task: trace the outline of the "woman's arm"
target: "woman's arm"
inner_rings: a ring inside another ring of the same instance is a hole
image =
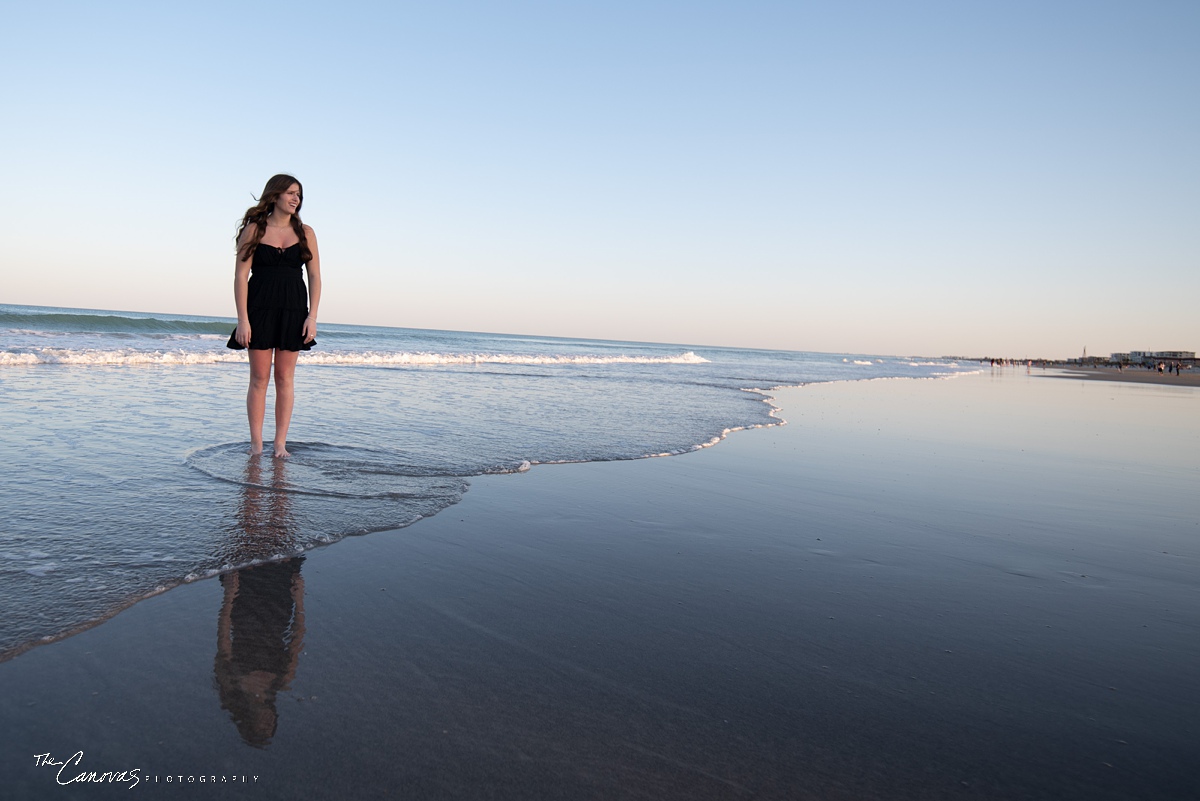
[[[312,256],[306,266],[307,270],[309,297],[309,315],[305,322],[303,331],[304,341],[309,342],[315,339],[317,331],[317,319],[322,287],[320,269],[320,260],[317,239],[312,228],[305,225],[305,232],[308,246]]]
[[[248,347],[252,334],[248,316],[247,304],[248,300],[248,282],[251,270],[253,258],[252,254],[245,260],[241,260],[240,253],[246,242],[251,241],[256,232],[258,226],[254,223],[250,223],[244,229],[237,243],[237,253],[235,260],[234,297],[238,321],[235,333],[235,340],[244,347]]]

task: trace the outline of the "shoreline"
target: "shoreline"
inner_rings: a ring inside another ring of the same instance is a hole
[[[1151,385],[1075,385],[1008,373],[957,376],[953,381],[848,381],[770,390],[781,422],[675,457],[541,466],[526,473],[478,477],[461,502],[406,528],[345,539],[290,560],[184,585],[147,599],[87,631],[0,663],[0,704],[8,721],[0,773],[14,799],[43,797],[55,776],[27,759],[27,748],[62,759],[83,749],[85,770],[142,769],[144,775],[255,775],[254,798],[317,798],[338,790],[357,798],[1014,798],[1186,798],[1200,777],[1191,755],[1191,722],[1200,707],[1196,595],[1198,432],[1187,398]],[[212,789],[163,784],[147,780],[151,796],[209,798]],[[126,797],[124,785],[94,785],[88,797]]]

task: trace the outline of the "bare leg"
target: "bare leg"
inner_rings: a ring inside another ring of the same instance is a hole
[[[272,350],[248,350],[250,365],[250,382],[246,400],[251,439],[251,454],[258,454],[262,452],[263,446],[262,430],[264,421],[266,393],[270,378],[272,359]]]
[[[287,459],[290,455],[286,449],[286,440],[294,403],[294,374],[299,353],[295,351],[277,350],[275,351],[274,374],[276,394],[275,407],[275,424],[274,457]]]

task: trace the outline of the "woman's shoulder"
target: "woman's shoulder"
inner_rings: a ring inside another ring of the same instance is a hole
[[[307,224],[303,224],[303,228],[306,236],[315,236],[315,231],[311,226]]]

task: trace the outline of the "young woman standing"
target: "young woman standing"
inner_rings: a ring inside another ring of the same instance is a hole
[[[287,458],[286,440],[294,402],[294,376],[299,350],[309,350],[316,342],[317,312],[321,294],[320,262],[314,229],[302,223],[299,214],[303,199],[302,185],[293,176],[281,174],[270,177],[257,204],[246,211],[237,234],[234,293],[238,324],[226,346],[236,349],[248,349],[251,371],[247,402],[252,454],[262,453],[262,434],[267,390],[273,371],[276,391],[274,457]],[[308,284],[306,289],[301,267],[306,268]]]

